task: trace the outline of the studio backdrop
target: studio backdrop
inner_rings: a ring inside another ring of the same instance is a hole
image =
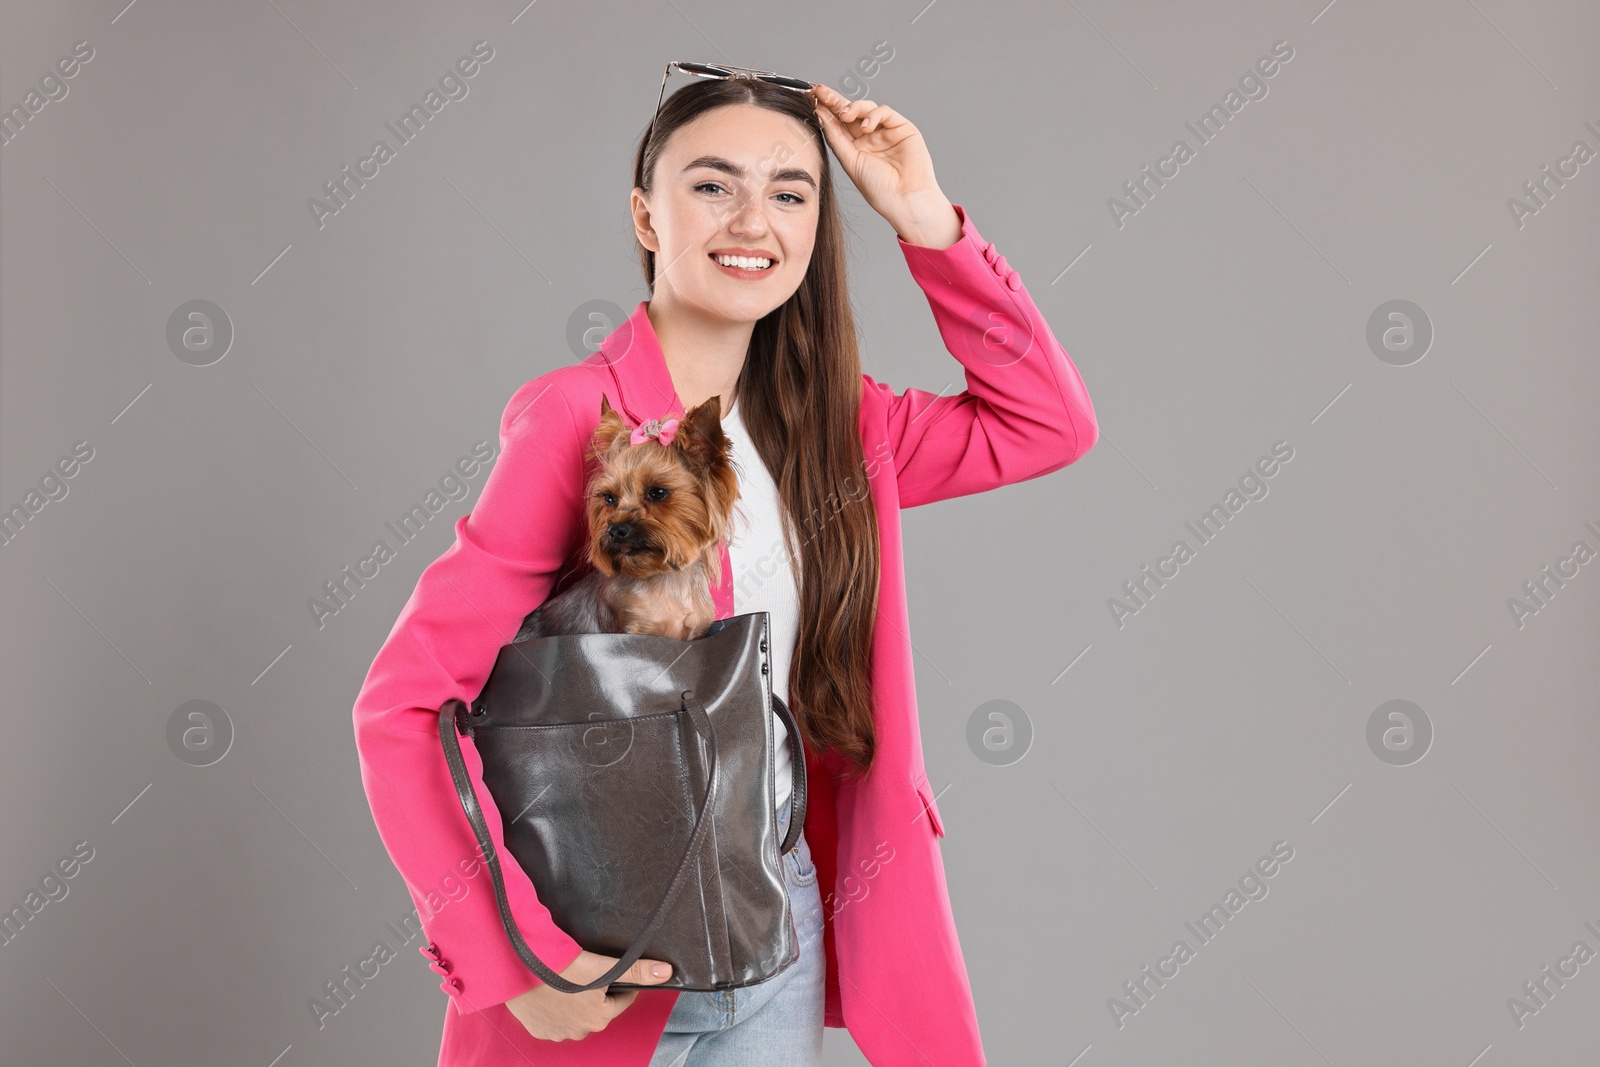
[[[1090,454],[1049,476],[904,512],[905,556],[923,748],[945,831],[939,848],[991,1064],[1511,1065],[1591,1063],[1600,1044],[1600,720],[1600,427],[1595,418],[1600,327],[1600,10],[1580,2],[827,2],[821,3],[12,1],[0,15],[0,647],[8,737],[0,752],[0,1060],[33,1065],[434,1064],[447,1000],[423,956],[416,907],[377,835],[359,775],[350,704],[421,571],[445,550],[496,462],[503,406],[523,382],[586,357],[644,296],[628,210],[632,158],[670,59],[723,62],[792,73],[894,107],[924,132],[944,190],[1006,255],[1090,387],[1101,435]],[[880,382],[949,394],[966,386],[887,227],[837,170],[864,369]],[[872,871],[835,885],[831,907],[874,908]],[[438,907],[486,889],[482,876],[441,878]],[[844,1030],[828,1030],[826,1063],[866,1063]]]

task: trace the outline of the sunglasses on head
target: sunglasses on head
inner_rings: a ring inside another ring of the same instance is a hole
[[[693,76],[713,79],[744,78],[759,80],[785,88],[801,92],[810,92],[815,86],[807,81],[778,74],[774,72],[730,65],[675,61],[668,63],[664,72],[656,111],[651,123],[651,129],[664,101],[665,86],[673,69]]]

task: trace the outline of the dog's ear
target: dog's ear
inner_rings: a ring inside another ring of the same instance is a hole
[[[721,429],[720,396],[713,396],[685,414],[679,425],[673,444],[681,449],[693,466],[703,471],[721,463],[726,463],[732,444]]]
[[[739,480],[732,461],[732,442],[722,430],[719,396],[714,396],[685,415],[673,444],[681,442],[690,463],[701,481],[708,506],[711,533],[713,540],[721,540],[726,536],[739,495]]]
[[[630,432],[629,428],[621,416],[609,404],[607,396],[603,392],[601,400],[601,411],[599,423],[595,432],[590,453],[592,457],[598,457],[608,452],[619,435]]]

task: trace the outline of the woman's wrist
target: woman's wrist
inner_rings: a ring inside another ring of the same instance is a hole
[[[908,244],[938,250],[949,248],[961,239],[962,221],[952,202],[936,187],[924,194],[917,194],[904,198],[896,217],[890,220],[900,238]]]

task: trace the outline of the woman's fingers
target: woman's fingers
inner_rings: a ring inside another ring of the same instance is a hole
[[[851,101],[827,85],[819,83],[814,87],[814,98],[842,123],[854,124],[864,115],[878,106],[874,101],[868,100]]]
[[[634,965],[622,972],[619,982],[637,982],[641,985],[652,985],[668,981],[672,975],[672,964],[659,960],[635,960]],[[654,973],[658,966],[667,972],[663,974]],[[606,965],[606,969],[611,969],[611,963],[616,963],[613,957]]]
[[[839,108],[850,102],[836,90],[824,83],[816,83],[813,88],[815,97],[819,103],[827,107],[832,111],[837,112]]]
[[[829,145],[857,186],[875,204],[873,190],[881,192],[885,187],[885,167],[903,176],[902,146],[918,132],[906,118],[892,108],[869,99],[849,101],[828,86],[818,84],[814,95],[817,105],[818,120]]]
[[[639,991],[630,989],[608,994],[605,999],[605,1007],[609,1014],[606,1021],[613,1019],[631,1006],[638,995]],[[604,1023],[595,1029],[604,1029]]]
[[[903,116],[887,105],[881,105],[870,99],[847,101],[843,97],[829,89],[829,95],[819,94],[819,102],[824,103],[853,136],[859,136],[881,128],[898,126],[906,122]]]
[[[857,132],[863,132],[859,126],[860,120],[878,106],[873,100],[863,99],[864,100],[853,101],[844,108],[840,116],[842,120],[857,127]]]
[[[826,140],[847,170],[853,165],[857,150],[854,145],[854,138],[847,128],[843,126],[835,112],[827,107],[820,105],[816,112]]]
[[[887,128],[899,125],[906,121],[902,116],[887,105],[879,105],[862,115],[860,122],[860,132],[865,133],[876,129]]]
[[[829,87],[819,84],[814,95],[816,109],[826,131],[842,122],[841,114],[848,102]]]

